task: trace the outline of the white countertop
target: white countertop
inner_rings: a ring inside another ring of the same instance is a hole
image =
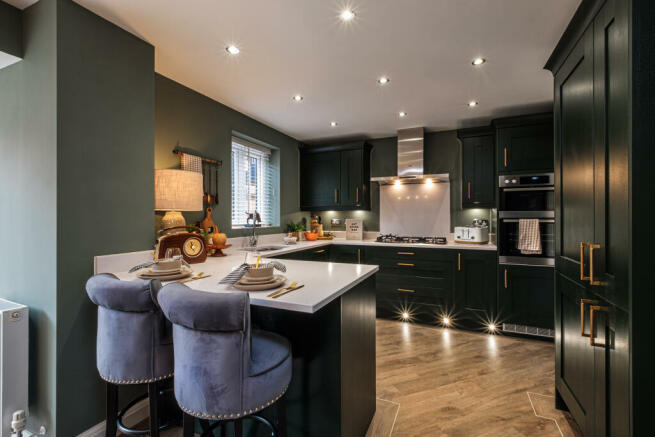
[[[358,284],[374,274],[379,270],[378,266],[358,264],[346,264],[338,263],[283,260],[287,268],[285,275],[288,279],[287,284],[296,281],[304,287],[276,299],[267,297],[273,290],[248,292],[250,297],[251,305],[308,313],[314,313]],[[205,263],[192,265],[195,272],[203,272],[212,275],[208,278],[194,281],[187,284],[191,288],[198,290],[210,292],[240,292],[229,285],[218,285],[218,281],[243,262],[243,252],[232,250],[231,256],[212,258],[208,258]],[[106,271],[115,275],[121,280],[132,280],[137,278],[136,274],[131,274],[126,272]]]

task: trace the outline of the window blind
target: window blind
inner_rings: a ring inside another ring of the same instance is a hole
[[[232,228],[244,227],[249,214],[257,211],[261,215],[261,226],[277,226],[279,207],[276,194],[277,169],[271,162],[271,149],[238,138],[232,137]]]

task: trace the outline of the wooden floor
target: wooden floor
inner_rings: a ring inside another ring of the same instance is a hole
[[[581,435],[568,415],[554,409],[554,343],[535,340],[441,328],[384,320],[377,320],[377,397],[399,405],[391,436],[395,437],[414,436],[447,436],[451,437],[498,436],[570,436],[577,437]]]

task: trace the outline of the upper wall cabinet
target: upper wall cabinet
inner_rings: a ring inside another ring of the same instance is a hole
[[[370,209],[370,146],[361,141],[327,146],[301,148],[300,155],[300,176],[301,210],[310,211]]]
[[[498,174],[520,172],[552,172],[554,167],[553,118],[551,113],[499,119],[494,120],[493,125],[496,129],[497,161]]]
[[[460,129],[457,134],[462,143],[462,207],[470,207],[474,208],[495,206],[495,198],[496,186],[494,164],[494,142],[493,131],[489,128]]]

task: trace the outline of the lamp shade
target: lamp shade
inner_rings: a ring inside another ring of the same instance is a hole
[[[201,211],[203,208],[203,185],[202,174],[198,172],[170,169],[155,170],[155,210],[166,211]]]

